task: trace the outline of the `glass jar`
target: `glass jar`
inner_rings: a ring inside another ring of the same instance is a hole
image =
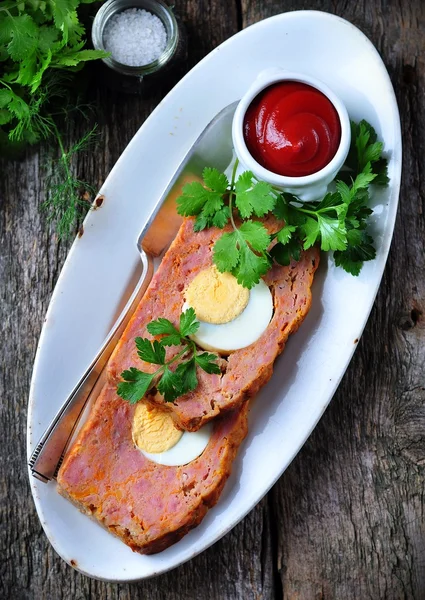
[[[104,32],[109,19],[114,15],[125,10],[132,8],[144,9],[158,17],[164,25],[167,37],[166,47],[160,56],[152,62],[141,66],[131,66],[120,63],[111,56],[101,60],[109,68],[109,72],[103,72],[105,83],[116,90],[132,93],[144,93],[151,85],[161,81],[164,74],[169,74],[171,69],[178,64],[185,54],[186,48],[186,37],[184,29],[180,21],[171,8],[161,0],[108,0],[101,7],[95,16],[92,27],[92,41],[95,49],[106,50],[104,43]]]

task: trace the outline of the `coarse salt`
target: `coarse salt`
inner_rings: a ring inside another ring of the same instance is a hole
[[[122,64],[130,66],[142,66],[150,63],[158,59],[165,49],[167,41],[167,36],[165,28],[160,18],[144,9],[131,8],[111,16],[105,27],[103,39],[106,50],[112,54],[113,59]]]

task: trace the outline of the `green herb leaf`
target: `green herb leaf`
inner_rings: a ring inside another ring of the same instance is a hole
[[[292,259],[296,261],[300,260],[301,250],[301,246],[299,240],[295,239],[290,239],[286,242],[278,243],[271,249],[270,253],[274,260],[279,264],[284,266],[288,266]]]
[[[317,215],[321,238],[321,249],[325,251],[332,250],[345,250],[347,246],[347,241],[345,225],[337,218],[336,219],[329,216],[319,214]]]
[[[65,51],[63,51],[52,59],[52,66],[71,67],[77,67],[81,62],[85,62],[98,59],[105,57],[105,52],[101,50],[95,50],[79,49],[84,45],[81,44],[75,48],[70,48]]]
[[[228,221],[229,215],[228,208],[224,206],[224,195],[228,186],[228,181],[227,177],[216,169],[206,168],[203,172],[203,176],[204,186],[199,182],[191,182],[183,187],[183,193],[177,200],[177,212],[183,216],[197,216],[195,227],[195,231],[200,231],[213,225],[223,228]]]
[[[11,41],[7,44],[7,49],[10,56],[14,61],[26,61],[33,53],[37,46],[37,27],[30,15],[26,14],[13,17],[10,13],[1,25],[3,32],[0,38],[0,43],[4,43],[4,37],[11,37]]]
[[[140,371],[139,369],[132,367],[131,368],[122,372],[121,377],[125,380],[117,385],[117,392],[119,396],[133,404],[137,402],[143,398],[153,382],[154,375]]]
[[[270,185],[264,182],[254,182],[254,177],[252,171],[245,171],[238,179],[235,185],[236,198],[235,203],[243,219],[247,219],[253,214],[259,217],[262,217],[273,209],[275,204],[275,199],[271,194],[272,189]]]
[[[195,355],[195,360],[197,365],[205,371],[210,374],[220,374],[221,370],[219,366],[215,361],[216,361],[218,357],[216,355],[205,352],[199,355]]]
[[[377,141],[377,134],[373,127],[367,122],[363,120],[357,124],[351,121],[351,143],[349,152],[344,169],[338,174],[338,178],[348,183],[365,169],[367,163],[371,163],[372,173],[375,175],[374,184],[384,186],[388,184],[387,161],[382,155],[383,147],[382,143]]]
[[[164,335],[160,341],[161,345],[166,346],[179,345],[181,340],[181,336],[179,332],[173,324],[167,319],[163,318],[156,319],[158,320],[153,321],[147,325],[147,329],[150,334],[155,336],[158,335]]]
[[[163,371],[162,376],[157,385],[157,389],[164,397],[165,402],[173,402],[180,396],[186,392],[183,385],[181,378],[179,374],[175,372],[173,372],[166,366]]]
[[[300,229],[303,235],[303,246],[304,250],[306,250],[314,245],[317,241],[319,237],[320,233],[320,229],[319,224],[317,220],[311,217],[307,217],[304,223]]]
[[[193,308],[188,308],[185,312],[181,313],[180,318],[180,332],[181,336],[186,337],[195,334],[199,327],[199,323],[196,319],[196,315]]]
[[[358,230],[353,230],[348,233],[352,244],[344,251],[334,252],[334,258],[336,266],[340,266],[346,271],[354,276],[358,276],[365,261],[373,260],[376,256],[376,251],[373,245],[373,239],[367,234],[365,230],[358,232]]]
[[[250,289],[259,283],[261,276],[267,273],[271,265],[269,258],[263,254],[259,255],[253,252],[246,242],[241,242],[239,252],[240,255],[239,262],[232,272],[239,284],[246,288]]]
[[[177,202],[180,214],[197,216],[194,226],[196,232],[212,226],[224,227],[230,220],[234,231],[224,233],[214,245],[213,260],[219,271],[232,273],[241,285],[251,289],[271,267],[271,259],[283,265],[288,265],[292,259],[299,260],[301,248],[305,250],[318,243],[323,251],[334,251],[337,263],[354,272],[359,272],[359,264],[374,253],[373,245],[362,237],[367,228],[367,221],[372,212],[368,206],[370,184],[385,184],[387,180],[386,163],[382,156],[383,144],[377,140],[376,132],[367,122],[362,121],[358,124],[352,123],[352,142],[345,167],[339,174],[335,185],[336,191],[327,193],[320,202],[300,202],[298,198],[287,193],[277,194],[267,183],[256,181],[251,171],[243,172],[236,180],[237,160],[234,165],[230,184],[225,176],[214,169],[204,170],[204,184],[189,184]],[[262,223],[251,220],[251,217],[263,217],[271,212],[285,224],[271,237]],[[241,225],[233,212],[234,206],[242,221]],[[269,252],[272,237],[275,243]]]
[[[181,383],[181,388],[179,396],[185,394],[196,389],[198,382],[196,371],[196,366],[195,357],[192,357],[191,359],[178,365],[175,372],[180,379]]]
[[[182,195],[176,200],[178,214],[185,216],[191,216],[198,215],[206,202],[204,186],[199,182],[195,181],[184,185],[182,191]]]
[[[290,240],[292,238],[292,234],[297,230],[297,227],[292,225],[285,225],[284,227],[277,232],[276,239],[283,244],[287,244]]]
[[[13,118],[13,114],[8,111],[9,110],[4,109],[0,109],[0,125],[3,125],[9,123]]]
[[[139,358],[145,362],[154,364],[165,365],[165,349],[161,343],[156,340],[152,342],[145,338],[137,337],[135,340]]]
[[[180,335],[176,328],[168,319],[160,317],[156,320],[152,321],[147,325],[147,329],[150,334],[156,336],[156,335],[175,334]]]
[[[152,364],[156,364],[160,367],[153,373],[145,373],[133,367],[121,374],[124,381],[118,385],[118,394],[125,399],[134,402],[140,400],[155,381],[158,391],[163,395],[166,402],[172,402],[177,398],[197,388],[198,382],[196,371],[197,365],[208,373],[220,373],[220,367],[214,362],[219,358],[215,355],[209,353],[197,354],[195,342],[186,337],[195,333],[199,326],[194,309],[190,308],[180,315],[180,331],[169,320],[161,317],[148,324],[147,329],[153,335],[165,335],[160,341],[155,340],[152,342],[148,339],[137,337],[135,341],[139,358],[144,361]],[[172,345],[184,346],[170,360],[166,361],[165,346]],[[169,368],[173,363],[177,363],[175,372]]]
[[[247,221],[240,226],[239,231],[245,241],[250,244],[253,249],[259,252],[263,252],[266,251],[271,242],[271,238],[266,228],[262,223],[254,221]]]
[[[230,211],[228,206],[224,206],[219,210],[218,210],[212,218],[212,225],[221,229],[225,227],[229,220],[230,216]]]
[[[214,246],[213,253],[213,259],[215,264],[220,272],[232,271],[235,268],[239,261],[238,237],[236,232],[223,234],[217,241]]]
[[[236,278],[239,284],[250,289],[259,282],[261,276],[267,272],[270,267],[270,261],[265,252],[270,244],[271,239],[266,229],[262,223],[247,221],[242,224],[239,230],[225,234],[214,244],[213,259],[215,264],[220,272],[231,272]]]
[[[221,173],[215,168],[205,168],[203,172],[203,180],[206,187],[213,191],[218,193],[222,195],[226,192],[229,182],[225,174]]]

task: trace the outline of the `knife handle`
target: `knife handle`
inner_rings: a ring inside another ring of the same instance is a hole
[[[31,456],[28,464],[33,476],[45,483],[56,477],[73,434],[91,393],[126,326],[145,292],[153,275],[153,262],[151,256],[140,250],[143,269],[142,275],[124,308],[97,354],[50,424],[37,445]]]

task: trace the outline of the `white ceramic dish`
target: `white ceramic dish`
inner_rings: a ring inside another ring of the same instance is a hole
[[[377,259],[366,264],[359,278],[351,277],[324,258],[313,286],[313,307],[298,333],[291,338],[283,355],[278,360],[273,378],[253,403],[250,415],[250,431],[233,466],[233,473],[217,506],[208,513],[201,525],[165,552],[149,557],[136,554],[57,494],[54,483],[46,485],[31,477],[31,487],[40,520],[51,543],[64,560],[90,576],[111,581],[132,581],[156,575],[187,561],[223,536],[254,507],[292,461],[325,410],[350,360],[370,312],[380,282],[389,249],[397,208],[401,166],[401,142],[399,116],[393,89],[385,68],[375,48],[359,30],[340,18],[311,10],[281,14],[248,28],[221,45],[195,67],[158,106],[133,139],[110,174],[100,192],[106,197],[101,209],[91,213],[85,221],[85,234],[74,243],[55,289],[39,343],[31,386],[28,425],[28,455],[98,347],[118,312],[124,293],[138,272],[138,257],[134,240],[182,156],[213,116],[223,107],[242,96],[260,70],[274,66],[304,72],[324,81],[343,100],[352,119],[368,119],[384,141],[389,163],[390,186],[374,196],[375,215],[373,224],[377,246]]]

